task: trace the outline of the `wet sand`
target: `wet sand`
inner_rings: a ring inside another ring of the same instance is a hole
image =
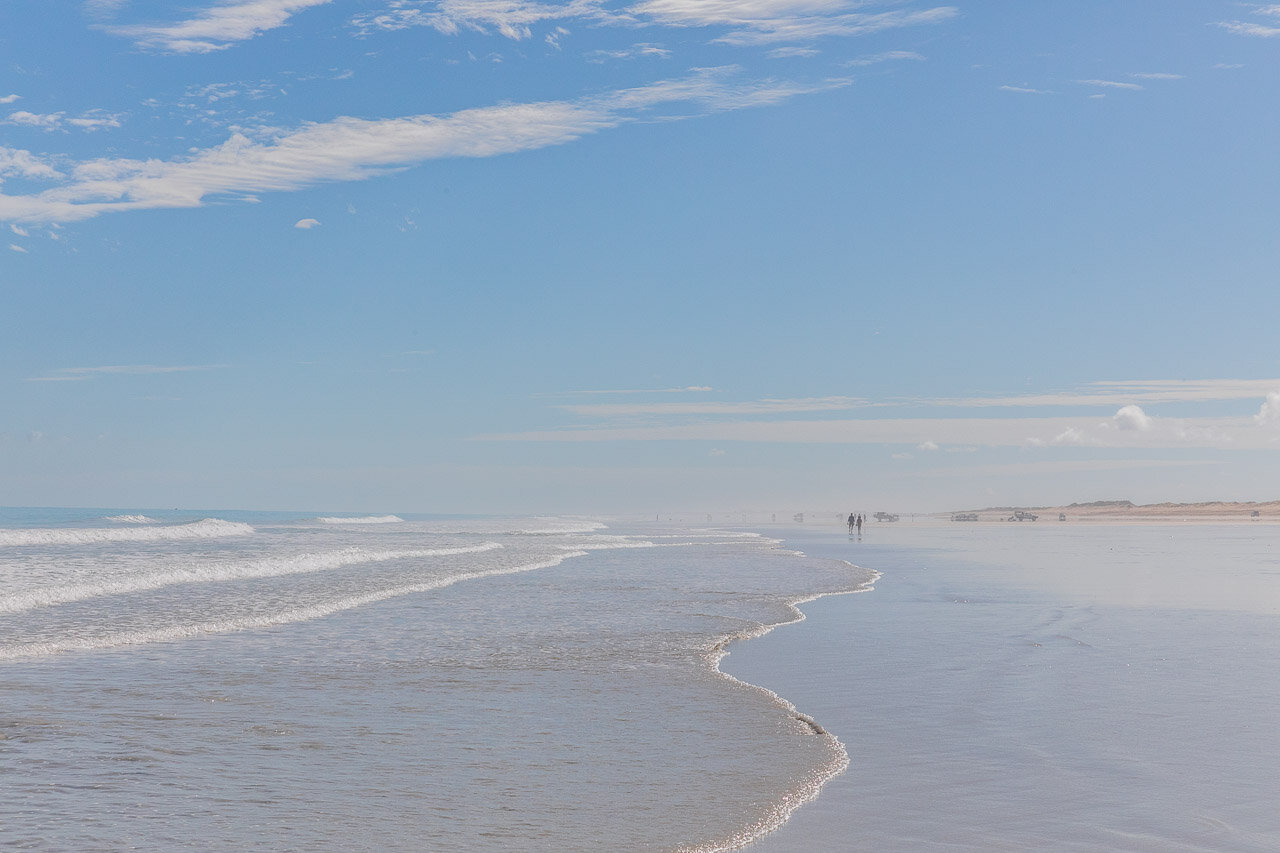
[[[1096,528],[993,526],[983,529],[902,524],[871,527],[860,544],[841,535],[807,531],[786,543],[816,556],[837,556],[884,573],[873,593],[825,598],[803,605],[807,620],[734,647],[722,667],[733,675],[774,689],[842,739],[852,765],[779,830],[748,849],[765,853],[820,850],[883,851],[1029,850],[1272,851],[1279,849],[1280,763],[1280,682],[1272,671],[1280,650],[1280,574],[1273,548],[1280,536],[1274,527],[1144,525]]]

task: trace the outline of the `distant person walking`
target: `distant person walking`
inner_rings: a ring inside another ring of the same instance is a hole
[[[856,519],[854,514],[850,513],[847,523],[849,532],[852,535],[855,531]]]
[[[860,538],[862,530],[863,522],[863,517],[860,513],[856,518],[856,523],[857,533]]]

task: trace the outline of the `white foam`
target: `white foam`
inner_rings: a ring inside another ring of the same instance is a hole
[[[0,647],[0,660],[47,656],[66,652],[102,650],[116,647],[175,641],[206,635],[269,627],[318,619],[343,611],[407,595],[432,591],[464,581],[555,567],[571,557],[587,556],[584,551],[563,554],[544,561],[509,567],[489,569],[347,597],[307,607],[281,611],[261,616],[175,626],[147,631],[123,632],[99,637],[77,638]]]
[[[247,524],[211,518],[200,521],[175,525],[143,526],[127,528],[33,528],[0,530],[0,546],[87,544],[104,542],[202,539],[254,534],[255,529]]]
[[[378,524],[401,523],[405,520],[397,515],[385,515],[383,516],[343,517],[319,517],[317,520],[322,523],[329,524]]]
[[[123,515],[104,517],[106,521],[131,524],[156,524],[160,523],[159,521],[144,515],[134,515],[127,514]]]
[[[822,738],[828,749],[828,759],[812,769],[793,789],[783,796],[760,818],[727,837],[707,843],[676,847],[677,853],[725,853],[748,845],[782,826],[799,807],[817,798],[823,786],[848,768],[849,760],[847,749],[839,739],[824,728],[812,717],[799,711],[793,703],[771,690],[739,679],[721,670],[720,663],[727,654],[729,644],[763,636],[777,627],[803,621],[806,617],[798,605],[831,595],[853,594],[872,591],[881,574],[873,571],[872,577],[853,589],[812,595],[788,603],[795,617],[785,622],[757,625],[723,637],[708,650],[706,657],[716,675],[764,694],[796,720],[802,723],[816,736]],[[854,569],[853,564],[841,560]]]
[[[223,563],[127,576],[89,584],[80,584],[29,591],[0,598],[0,613],[17,612],[100,597],[149,591],[173,585],[196,583],[212,583],[327,571],[354,565],[406,558],[420,558],[484,552],[503,548],[499,543],[488,542],[476,545],[444,548],[404,550],[382,550],[351,548],[234,563]]]
[[[533,528],[514,529],[511,533],[518,535],[559,535],[589,533],[608,528],[606,524],[573,519],[539,518],[535,520],[544,526]]]

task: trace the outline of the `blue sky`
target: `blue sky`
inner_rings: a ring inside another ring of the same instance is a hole
[[[841,0],[265,0],[187,3],[84,0],[51,17],[46,3],[10,2],[0,9],[0,267],[0,384],[0,504],[511,512],[898,508],[906,511],[1121,498],[1136,500],[1272,499],[1280,468],[1280,353],[1276,351],[1280,5],[1228,2],[924,3]]]

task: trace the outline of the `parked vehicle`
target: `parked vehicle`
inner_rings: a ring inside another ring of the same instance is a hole
[[[1024,520],[1035,521],[1038,519],[1038,515],[1025,511],[1017,510],[1006,520],[1019,522]]]

